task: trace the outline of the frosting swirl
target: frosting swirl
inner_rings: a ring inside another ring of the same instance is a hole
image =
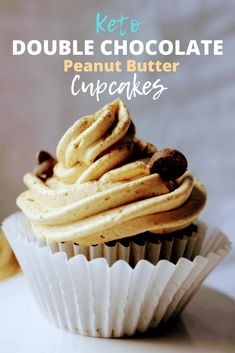
[[[29,219],[36,235],[48,241],[70,241],[89,245],[134,235],[150,230],[160,233],[169,232],[186,227],[194,220],[205,204],[206,196],[205,191],[200,182],[194,179],[191,173],[187,171],[175,181],[175,187],[172,191],[170,184],[163,181],[158,173],[150,173],[149,162],[150,158],[156,151],[155,147],[136,138],[134,125],[126,107],[119,99],[103,108],[93,115],[86,116],[75,122],[73,126],[64,134],[57,147],[57,162],[54,167],[54,175],[44,181],[31,173],[25,175],[24,182],[29,189],[18,196],[17,203]]]

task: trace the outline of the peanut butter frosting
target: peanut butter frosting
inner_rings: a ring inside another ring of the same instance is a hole
[[[178,177],[174,170],[173,178],[166,178],[166,171],[161,175],[161,164],[159,159],[158,168],[153,168],[158,151],[153,145],[136,138],[134,124],[126,107],[121,100],[116,100],[92,115],[86,116],[76,121],[67,131],[61,139],[57,147],[57,161],[44,152],[39,159],[39,168],[33,173],[27,173],[24,177],[24,182],[28,189],[18,197],[17,204],[30,221],[33,230],[36,236],[50,242],[74,242],[86,245],[95,244],[138,234],[147,231],[159,233],[167,233],[187,227],[198,215],[206,203],[206,193],[202,184],[192,176],[192,173],[183,167],[183,173]],[[167,152],[167,157],[174,158],[174,154]],[[173,164],[175,169],[179,164],[177,159]]]

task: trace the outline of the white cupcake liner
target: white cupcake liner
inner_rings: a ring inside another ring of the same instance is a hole
[[[35,235],[31,232],[25,235],[29,241],[36,241],[40,247],[43,246],[49,246],[52,253],[63,251],[67,254],[68,259],[79,254],[84,255],[89,261],[100,257],[105,258],[111,267],[117,260],[123,260],[129,263],[133,268],[140,260],[145,259],[155,265],[159,261],[163,259],[168,260],[175,263],[182,257],[192,260],[199,254],[207,228],[206,223],[199,221],[194,222],[198,229],[188,234],[186,229],[184,233],[182,230],[180,235],[175,235],[175,233],[166,234],[161,236],[154,234],[150,237],[143,236],[141,237],[126,238],[123,240],[88,246],[75,243],[68,243],[59,242],[47,243],[35,237]]]
[[[66,252],[68,259],[78,254],[84,255],[88,260],[92,260],[96,258],[103,257],[105,258],[110,266],[118,260],[123,260],[129,263],[133,268],[140,260],[145,259],[155,265],[159,260],[164,259],[169,260],[175,264],[181,257],[184,257],[193,260],[196,255],[200,252],[202,244],[207,228],[206,224],[200,221],[193,222],[197,225],[197,230],[188,235],[182,232],[181,236],[167,235],[162,235],[161,240],[157,234],[155,236],[158,240],[154,242],[149,240],[144,240],[140,242],[134,236],[132,240],[119,241],[95,245],[87,246],[69,243],[58,243],[48,244],[51,248],[53,252],[62,251]],[[152,237],[154,240],[154,235]]]
[[[144,332],[149,329],[155,329],[180,313],[205,278],[213,269],[227,254],[231,247],[229,240],[224,234],[217,230],[209,227],[204,238],[200,254],[191,261],[182,257],[174,264],[167,260],[159,260],[155,266],[146,260],[139,260],[133,269],[126,261],[118,260],[111,267],[105,258],[97,258],[89,261],[84,255],[80,254],[73,256],[74,250],[67,244],[48,246],[43,243],[37,244],[28,223],[22,213],[16,213],[7,218],[3,224],[3,229],[28,279],[34,295],[44,315],[57,326],[79,334],[100,337],[120,337],[126,335],[130,336],[138,332]]]

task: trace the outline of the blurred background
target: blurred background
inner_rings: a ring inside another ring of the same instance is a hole
[[[235,213],[235,164],[234,160],[235,142],[235,98],[234,94],[235,56],[235,1],[203,0],[194,1],[190,0],[177,2],[168,0],[142,0],[118,2],[83,0],[58,1],[0,0],[1,67],[0,78],[0,101],[1,113],[0,146],[0,220],[16,209],[15,198],[24,188],[22,178],[25,173],[33,169],[35,154],[40,149],[45,149],[54,154],[58,142],[63,133],[77,118],[94,112],[114,98],[103,94],[98,104],[95,99],[83,94],[73,97],[69,91],[74,72],[63,73],[63,57],[58,55],[49,57],[43,55],[35,56],[25,55],[12,57],[12,39],[20,39],[27,41],[33,39],[77,39],[83,43],[83,39],[95,39],[98,43],[106,38],[117,39],[117,34],[95,35],[95,15],[97,11],[118,18],[121,14],[144,21],[138,33],[126,35],[125,39],[140,39],[144,41],[151,39],[179,39],[185,44],[191,39],[224,39],[224,56],[193,56],[177,58],[170,56],[169,60],[182,62],[176,74],[168,73],[157,75],[168,89],[155,103],[151,95],[134,99],[127,103],[132,117],[136,124],[138,136],[153,143],[158,147],[175,147],[182,151],[187,157],[193,173],[202,180],[208,191],[208,203],[203,217],[232,233],[231,223]],[[100,79],[109,81],[116,80],[120,81],[128,79],[128,75],[124,72],[119,74],[82,74],[82,78],[88,82]],[[97,56],[92,57],[70,58],[77,61],[104,60],[110,61],[117,58]],[[137,74],[142,81],[156,79],[155,73]],[[135,60],[150,60],[147,56],[143,55]]]

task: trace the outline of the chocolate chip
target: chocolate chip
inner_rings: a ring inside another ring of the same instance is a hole
[[[53,160],[54,160],[54,158],[49,152],[42,150],[41,150],[37,152],[36,157],[36,161],[37,165],[38,165],[44,162],[44,161]]]
[[[149,163],[150,172],[153,173],[157,173],[165,180],[173,180],[178,178],[182,175],[184,174],[187,169],[187,161],[185,157],[182,153],[177,150],[168,148],[157,151],[154,155],[153,155]]]
[[[33,173],[40,178],[40,179],[45,180],[53,175],[53,170],[56,163],[56,161],[52,155],[45,151],[39,151],[36,156],[36,163],[37,163]]]

